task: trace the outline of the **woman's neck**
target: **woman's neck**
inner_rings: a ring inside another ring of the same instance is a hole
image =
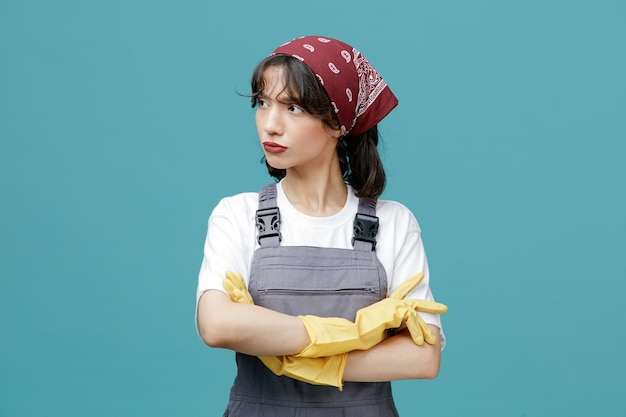
[[[286,175],[282,182],[283,191],[290,202],[297,210],[307,215],[317,217],[325,217],[333,215],[342,210],[345,205],[347,198],[348,189],[342,178],[340,171],[337,169],[324,174],[319,172],[315,175],[311,175],[303,173],[297,170],[288,170]]]

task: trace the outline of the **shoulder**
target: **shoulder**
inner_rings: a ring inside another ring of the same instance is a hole
[[[403,230],[396,228],[401,227],[416,228],[419,232],[420,228],[416,218],[410,209],[401,203],[393,200],[378,200],[377,205],[377,215],[382,223],[391,224],[397,230]]]
[[[248,217],[255,214],[258,207],[258,193],[254,192],[246,192],[222,198],[214,208],[211,214],[211,218],[222,217],[227,217],[227,218],[244,216]]]

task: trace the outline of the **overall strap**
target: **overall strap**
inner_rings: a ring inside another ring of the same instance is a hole
[[[259,202],[259,208],[256,212],[257,242],[262,246],[279,246],[281,238],[280,229],[280,213],[278,208],[276,198],[277,198],[276,185],[271,183],[261,189],[258,194]]]
[[[355,250],[370,251],[374,251],[376,246],[376,239],[379,223],[379,219],[376,215],[376,208],[377,200],[370,198],[360,198],[359,200],[358,211],[354,218],[352,243]]]
[[[280,225],[280,212],[276,200],[277,195],[275,183],[270,183],[261,189],[258,196],[259,200],[259,208],[256,213],[257,240],[261,246],[279,246],[281,240]],[[376,208],[377,200],[368,198],[359,198],[358,211],[354,218],[352,243],[355,250],[374,251],[376,246],[376,239],[379,223],[379,219],[376,215]]]

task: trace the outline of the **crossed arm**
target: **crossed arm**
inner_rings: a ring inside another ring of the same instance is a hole
[[[309,345],[310,339],[302,321],[296,317],[276,312],[256,305],[234,303],[226,293],[215,290],[205,291],[198,302],[198,327],[203,340],[208,346],[228,349],[255,356],[269,356],[296,355]],[[406,330],[365,351],[353,351],[349,353],[343,376],[344,381],[374,382],[402,379],[427,379],[434,378],[438,375],[440,359],[439,328],[430,326],[438,342],[433,345],[428,344],[416,345]]]

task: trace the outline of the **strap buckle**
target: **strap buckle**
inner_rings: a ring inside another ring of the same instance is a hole
[[[372,250],[374,250],[376,245],[376,237],[379,225],[379,219],[377,216],[373,216],[361,213],[357,213],[354,219],[352,244],[354,247],[355,241],[364,241],[372,244]]]
[[[260,245],[261,238],[272,237],[278,237],[279,242],[282,238],[280,231],[280,213],[278,207],[271,207],[273,208],[260,209],[256,211],[257,240]]]

